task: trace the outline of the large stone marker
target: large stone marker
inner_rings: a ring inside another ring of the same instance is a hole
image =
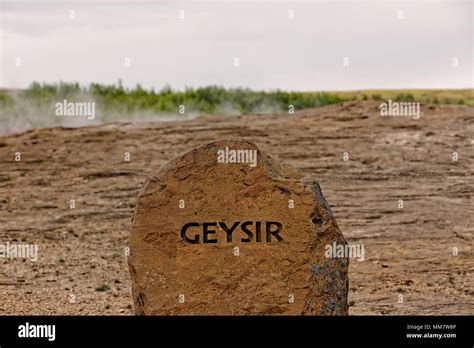
[[[213,141],[175,159],[148,177],[139,195],[129,242],[130,250],[129,265],[132,278],[132,289],[136,314],[155,315],[347,315],[348,258],[325,257],[326,245],[347,245],[316,181],[280,164],[257,148],[255,144],[240,139]]]

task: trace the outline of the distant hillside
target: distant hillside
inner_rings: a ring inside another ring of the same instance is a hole
[[[395,100],[408,100],[428,104],[452,104],[469,105],[474,106],[474,89],[405,89],[401,90],[367,90],[343,92],[332,92],[334,93],[342,98],[351,98],[355,97],[358,100],[386,100],[390,99]]]

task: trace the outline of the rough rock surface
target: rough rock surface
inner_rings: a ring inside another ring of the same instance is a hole
[[[200,117],[195,120],[138,124],[109,124],[91,127],[38,129],[12,136],[0,137],[0,243],[15,242],[39,245],[39,261],[34,263],[20,259],[0,259],[0,315],[132,315],[131,277],[125,252],[138,193],[151,169],[159,168],[172,159],[195,147],[216,139],[238,135],[252,141],[279,161],[317,178],[348,244],[365,244],[365,261],[350,260],[349,315],[472,315],[474,308],[474,198],[473,106],[464,105],[425,105],[424,114],[418,121],[401,117],[380,117],[379,102],[365,101],[330,105],[319,108],[296,111],[294,115],[282,114]],[[22,162],[15,162],[16,151],[22,152]],[[124,161],[124,152],[131,153],[131,161]],[[76,209],[70,209],[70,199],[76,200]],[[453,161],[452,155],[455,150],[459,155],[459,161]],[[404,200],[404,209],[397,208],[399,199]],[[342,157],[346,150],[350,154],[347,162]],[[453,256],[453,248],[459,248],[458,256]]]
[[[212,141],[175,159],[148,177],[139,195],[129,244],[131,253],[129,261],[136,314],[160,315],[347,315],[348,258],[326,258],[325,245],[335,243],[342,245],[346,243],[316,181],[280,164],[257,149],[256,145],[241,139]],[[243,150],[258,154],[256,167],[246,163],[218,163],[218,151],[227,148],[231,151]],[[195,223],[187,228],[181,228],[189,223]]]

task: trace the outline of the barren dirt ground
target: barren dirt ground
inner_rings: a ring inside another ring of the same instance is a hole
[[[0,242],[39,244],[39,259],[36,263],[29,260],[0,258],[0,314],[133,314],[129,271],[124,251],[130,230],[130,222],[138,191],[148,173],[178,155],[211,140],[234,136],[246,137],[278,160],[316,177],[348,242],[365,244],[365,260],[361,262],[352,259],[350,263],[350,314],[474,314],[474,259],[473,242],[474,220],[474,108],[466,106],[422,106],[423,114],[419,120],[403,117],[380,117],[376,102],[350,102],[316,109],[302,110],[293,115],[253,115],[237,117],[202,117],[191,121],[145,124],[114,124],[74,129],[55,128],[35,130],[9,137],[0,137]],[[130,152],[131,162],[124,161],[124,152]],[[21,161],[15,162],[15,152],[21,152]],[[349,161],[343,161],[343,152],[349,152]],[[453,152],[459,152],[459,161],[453,161]],[[398,208],[398,199],[405,201],[403,209]],[[75,200],[76,209],[70,209],[70,199]],[[453,256],[453,248],[458,248],[460,254]]]

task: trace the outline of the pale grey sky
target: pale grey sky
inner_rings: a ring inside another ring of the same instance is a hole
[[[262,1],[182,1],[178,2],[136,1],[2,1],[0,32],[1,56],[0,87],[22,88],[34,81],[44,82],[75,81],[85,84],[92,82],[115,83],[121,78],[125,86],[133,86],[139,83],[145,87],[159,89],[168,83],[174,88],[215,84],[231,87],[248,87],[256,89],[315,90],[343,90],[377,88],[473,88],[473,1],[428,2],[424,1],[393,2],[375,1],[320,2]],[[240,67],[234,67],[234,58],[239,58]],[[349,67],[343,67],[344,58],[348,59]],[[130,59],[130,67],[125,66],[126,57]],[[184,11],[184,19],[179,19],[180,11]],[[294,11],[294,19],[290,19],[290,11]],[[22,63],[16,67],[17,56]],[[70,17],[73,10],[76,19]]]

